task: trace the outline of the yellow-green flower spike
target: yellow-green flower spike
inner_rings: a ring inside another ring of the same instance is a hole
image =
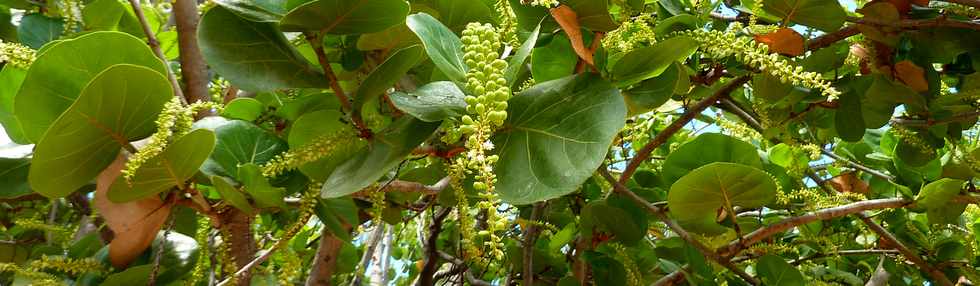
[[[157,131],[151,136],[147,144],[140,149],[128,159],[125,168],[121,171],[127,182],[131,182],[137,171],[145,162],[163,152],[172,136],[174,127],[177,123],[185,111],[178,97],[174,97],[164,105],[163,111],[159,114],[156,120]]]
[[[318,160],[330,155],[340,147],[353,144],[355,140],[362,140],[351,130],[344,130],[346,131],[322,135],[308,143],[295,149],[279,154],[262,166],[262,172],[263,176],[271,178],[304,165]]]
[[[102,264],[93,258],[73,259],[65,257],[51,256],[43,256],[38,260],[30,261],[29,268],[32,270],[53,270],[66,273],[74,276],[78,276],[87,273],[99,273],[104,272],[105,268]]]
[[[0,62],[9,64],[15,67],[27,70],[34,61],[36,56],[35,51],[24,45],[17,43],[7,43],[0,40]]]
[[[198,259],[196,263],[190,279],[186,280],[184,285],[192,286],[197,284],[198,281],[202,281],[205,273],[210,265],[210,252],[209,235],[212,228],[209,218],[205,216],[201,216],[198,220],[197,232],[196,232],[195,237],[198,247]]]
[[[560,4],[558,0],[533,0],[528,4],[531,6],[537,6],[541,7],[550,8],[558,6]]]
[[[655,21],[650,15],[646,14],[632,18],[631,20],[624,22],[616,29],[608,33],[602,40],[603,47],[610,51],[610,53],[619,52],[628,52],[632,50],[640,44],[652,44],[656,42],[653,26]]]
[[[747,66],[758,69],[777,78],[784,83],[820,90],[828,101],[835,101],[841,93],[831,86],[830,82],[823,79],[819,73],[804,71],[802,66],[794,66],[777,54],[769,53],[767,46],[748,37],[737,36],[737,31],[742,30],[742,24],[735,22],[727,31],[705,30],[699,29],[681,32],[680,34],[689,36],[696,41],[707,56],[714,58],[722,58],[733,56]]]

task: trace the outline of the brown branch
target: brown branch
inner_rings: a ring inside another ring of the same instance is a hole
[[[894,181],[894,177],[883,173],[853,161],[849,160],[838,155],[830,151],[825,149],[821,149],[821,153],[837,161],[845,162],[851,167],[862,171],[876,177],[889,181]]]
[[[683,267],[664,276],[654,282],[651,286],[665,286],[674,285],[682,281],[683,281],[687,271],[690,271],[690,265],[684,265]]]
[[[828,253],[819,253],[791,261],[790,264],[797,265],[805,261],[828,257],[839,256],[863,255],[880,254],[897,254],[901,253],[897,250],[889,249],[858,249],[856,250],[842,250],[827,254]]]
[[[882,239],[888,242],[904,256],[923,271],[927,273],[932,278],[932,282],[944,286],[953,286],[954,284],[940,271],[921,257],[919,254],[910,249],[901,242],[892,234],[885,229],[880,225],[874,222],[869,216],[862,212],[858,213],[858,215],[865,224]]]
[[[733,80],[710,96],[698,102],[694,105],[688,108],[683,115],[672,123],[659,133],[638,151],[636,155],[632,158],[619,179],[619,184],[625,184],[641,164],[648,159],[653,151],[661,145],[667,142],[667,140],[707,108],[713,105],[719,100],[728,96],[730,93],[750,80],[750,76],[742,76]]]
[[[322,227],[320,241],[314,261],[311,267],[310,275],[308,277],[305,284],[307,286],[327,286],[331,285],[331,281],[332,275],[338,260],[340,251],[344,245],[344,241],[333,235],[327,227]]]
[[[880,26],[884,26],[905,29],[933,28],[937,27],[960,28],[976,30],[980,30],[980,22],[972,21],[963,21],[949,20],[945,15],[941,15],[932,19],[906,19],[895,21],[887,21],[870,18],[848,17],[846,20],[853,23]]]
[[[523,275],[524,285],[533,285],[534,277],[533,264],[534,248],[539,229],[535,222],[539,220],[546,205],[546,202],[540,202],[533,206],[528,225],[522,245],[523,250]]]
[[[426,239],[424,248],[425,254],[425,261],[419,275],[419,281],[416,285],[423,286],[432,286],[435,282],[434,276],[437,269],[439,257],[437,251],[437,245],[438,237],[442,229],[442,224],[444,220],[451,212],[452,208],[448,207],[442,209],[433,217],[433,221],[429,228],[429,235]]]
[[[185,97],[187,102],[208,101],[209,97],[208,83],[209,81],[207,67],[197,41],[197,29],[199,21],[197,1],[191,0],[175,0],[173,7],[173,14],[176,26],[180,58],[182,79],[185,85],[186,89]]]
[[[161,60],[173,89],[174,95],[179,98],[185,105],[187,102],[180,85],[177,80],[176,77],[168,64],[167,65],[168,60],[162,51],[160,45],[145,16],[141,7],[140,0],[129,0],[135,15],[141,25],[143,31],[147,38],[147,43],[156,56]]]
[[[361,275],[360,271],[366,272],[371,263],[377,248],[383,237],[387,228],[387,224],[381,223],[376,225],[370,237],[366,243],[366,247],[359,262],[355,267],[354,278],[351,285],[356,286],[360,286],[363,280],[366,275]]]
[[[859,34],[860,32],[855,25],[851,25],[834,32],[825,34],[809,40],[806,44],[806,49],[809,51],[814,51],[831,45],[842,40],[855,35]]]
[[[615,191],[625,195],[635,202],[643,206],[651,213],[670,228],[674,233],[697,249],[708,258],[731,271],[750,284],[755,285],[761,285],[760,281],[745,272],[732,263],[728,258],[722,256],[702,243],[691,235],[679,225],[668,217],[663,209],[651,203],[640,197],[631,191],[624,185],[616,180],[608,171],[605,166],[601,166],[597,172],[613,185]]]
[[[458,267],[462,267],[467,270],[464,270],[464,276],[470,285],[483,286],[491,286],[492,284],[486,281],[481,280],[475,277],[470,270],[466,265],[464,261],[452,255],[442,251],[438,251],[439,256],[444,259],[454,264]]]
[[[972,120],[976,120],[980,116],[980,112],[974,111],[976,112],[970,112],[957,114],[950,117],[936,120],[937,119],[928,119],[922,120],[899,118],[894,118],[890,120],[891,123],[896,124],[915,127],[929,127],[942,124],[956,122],[964,122]]]
[[[223,237],[229,241],[225,243],[229,243],[231,255],[236,264],[237,268],[246,270],[240,273],[228,273],[234,277],[238,277],[236,285],[246,285],[250,284],[252,274],[248,265],[253,260],[257,247],[251,226],[253,218],[251,215],[233,208],[229,208],[226,212],[220,214],[222,231],[230,237]]]
[[[371,137],[371,132],[360,116],[360,112],[352,112],[352,108],[350,100],[340,85],[336,75],[331,67],[322,44],[322,38],[312,34],[307,34],[306,37],[318,59],[320,65],[324,72],[326,78],[329,83],[331,89],[337,98],[345,112],[352,113],[351,119],[356,127],[360,132],[361,138],[367,138]]]

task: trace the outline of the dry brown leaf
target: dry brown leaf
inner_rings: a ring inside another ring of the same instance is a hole
[[[894,67],[895,76],[912,89],[917,92],[923,92],[928,91],[928,83],[925,77],[924,70],[920,67],[908,60],[904,60],[895,64]]]
[[[110,186],[120,174],[125,164],[125,157],[121,154],[115,161],[98,176],[94,200],[94,205],[114,233],[114,237],[109,246],[109,257],[113,267],[124,268],[149,247],[170,214],[172,205],[167,203],[155,196],[140,200],[124,203],[114,203],[108,200],[107,193]]]
[[[780,28],[777,31],[765,34],[753,36],[756,41],[766,44],[769,48],[770,51],[790,56],[798,56],[803,54],[804,50],[804,39],[799,33],[792,29],[788,28]]]
[[[593,53],[589,48],[585,46],[582,35],[576,12],[566,5],[559,5],[558,7],[552,8],[551,7],[550,12],[553,17],[558,23],[571,41],[572,46],[577,55],[583,60],[591,66],[594,66]]]
[[[828,182],[831,186],[839,192],[845,193],[850,192],[864,194],[869,194],[869,184],[857,177],[855,172],[849,172],[841,174],[830,179]]]

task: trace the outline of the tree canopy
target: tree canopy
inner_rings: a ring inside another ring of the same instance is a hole
[[[980,169],[980,0],[327,0],[0,0],[0,124],[9,140],[0,159],[0,285],[788,285],[971,285],[980,282],[980,197],[976,185]]]

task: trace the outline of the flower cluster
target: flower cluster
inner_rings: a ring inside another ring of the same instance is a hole
[[[62,4],[62,13],[64,17],[63,34],[66,35],[72,35],[79,30],[79,24],[80,22],[79,15],[84,8],[84,3],[79,0],[64,0]]]
[[[531,0],[528,4],[531,6],[537,6],[541,7],[550,8],[558,6],[560,4],[558,0]]]
[[[196,102],[186,107],[181,103],[180,98],[175,97],[165,104],[163,110],[158,116],[155,122],[157,130],[150,138],[147,144],[130,157],[121,173],[129,184],[136,175],[137,170],[145,163],[152,158],[161,154],[172,140],[184,135],[190,131],[194,118],[195,114],[203,110],[219,110],[223,108],[220,104],[213,102]]]
[[[372,216],[375,223],[381,223],[382,216],[384,211],[386,202],[385,203],[386,196],[384,190],[375,186],[371,186],[369,191],[368,200],[372,203],[372,207],[370,213]]]
[[[100,273],[105,271],[104,266],[96,260],[92,258],[73,259],[59,256],[41,256],[40,260],[35,260],[31,262],[29,268],[33,270],[52,270],[61,272],[76,276],[87,273]]]
[[[517,37],[517,23],[516,16],[511,7],[508,0],[497,0],[494,7],[496,11],[498,24],[500,22],[500,32],[501,40],[505,42],[509,45],[516,48],[520,46]]]
[[[271,178],[304,165],[324,158],[332,154],[339,148],[354,143],[355,140],[360,140],[351,128],[343,131],[319,136],[308,143],[299,147],[277,155],[261,167],[263,176]]]
[[[13,263],[0,263],[0,273],[10,272],[25,278],[31,282],[30,285],[39,286],[59,286],[63,284],[58,278],[50,274],[31,269],[24,269]]]
[[[778,242],[767,242],[763,243],[759,243],[751,246],[747,249],[747,253],[751,253],[755,256],[762,256],[768,254],[775,254],[779,255],[784,254],[793,254],[795,255],[799,253],[797,249],[788,243]]]
[[[655,19],[648,14],[645,14],[632,18],[628,21],[623,22],[618,28],[608,33],[602,40],[603,47],[612,53],[617,52],[629,52],[640,44],[652,44],[656,42],[655,34],[653,28],[655,24]]]
[[[786,206],[791,204],[795,201],[802,201],[805,205],[805,210],[809,211],[839,206],[853,202],[867,200],[863,194],[852,192],[838,192],[831,195],[824,194],[819,188],[803,188],[789,193],[777,192],[776,200],[777,204]]]
[[[222,241],[218,248],[218,262],[221,266],[222,270],[227,277],[233,275],[237,270],[237,264],[235,258],[232,254],[231,238],[233,234],[226,228],[220,228]],[[232,286],[237,284],[237,279],[230,279],[229,281]]]
[[[0,40],[0,63],[6,63],[15,67],[27,70],[31,64],[35,61],[36,57],[35,51],[24,45],[17,43],[7,43]]]
[[[893,125],[891,129],[891,133],[898,139],[902,142],[906,143],[915,148],[921,152],[925,154],[935,154],[935,150],[923,139],[914,131],[898,125]]]
[[[211,225],[209,219],[205,216],[200,216],[198,220],[198,224],[195,236],[195,240],[198,246],[198,256],[191,278],[185,282],[185,285],[195,285],[203,279],[205,273],[210,265],[210,249],[209,236],[211,229]]]
[[[489,258],[494,261],[499,261],[503,256],[503,242],[496,232],[507,227],[507,220],[498,214],[496,207],[500,202],[495,191],[496,177],[492,170],[499,157],[488,153],[495,147],[489,140],[494,131],[502,125],[506,119],[507,100],[511,97],[511,91],[502,75],[508,64],[499,58],[497,50],[501,47],[500,36],[490,24],[470,23],[463,32],[464,60],[468,67],[466,90],[470,94],[465,97],[468,115],[461,116],[462,124],[459,129],[467,137],[464,145],[468,150],[465,155],[456,158],[452,167],[461,178],[466,173],[473,173],[476,180],[472,185],[480,194],[481,199],[477,204],[478,208],[485,210],[489,228],[478,233],[479,237],[486,237],[484,244],[488,249]]]
[[[802,66],[794,66],[777,54],[768,52],[768,48],[765,44],[757,42],[751,38],[739,36],[736,32],[742,29],[741,24],[736,22],[726,31],[706,30],[698,29],[680,32],[677,34],[689,36],[694,40],[698,42],[701,49],[707,56],[714,58],[722,58],[733,56],[742,63],[752,68],[758,69],[777,78],[782,82],[804,87],[820,90],[829,101],[835,101],[841,93],[831,86],[830,82],[823,79],[819,73],[804,71]]]
[[[716,119],[716,123],[720,129],[721,129],[731,136],[737,138],[741,140],[750,142],[755,141],[764,142],[763,136],[754,129],[743,123],[730,120],[724,118],[724,117],[720,117]]]
[[[61,226],[50,225],[36,219],[19,218],[14,220],[14,224],[19,227],[28,230],[35,230],[47,232],[52,234],[52,239],[58,242],[68,242],[73,234],[73,231]]]
[[[615,250],[615,255],[616,259],[620,261],[623,265],[626,271],[627,277],[627,285],[632,286],[637,286],[642,284],[642,274],[638,268],[636,264],[630,256],[629,252],[625,246],[619,243],[610,243],[609,246]]]

